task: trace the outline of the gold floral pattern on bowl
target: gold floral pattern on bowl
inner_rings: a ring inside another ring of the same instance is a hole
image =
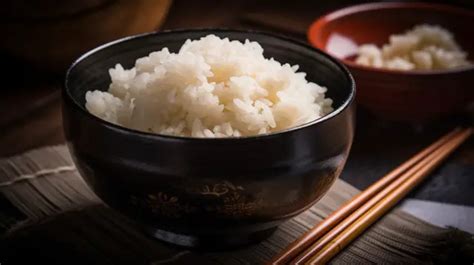
[[[178,218],[187,215],[197,213],[215,213],[221,216],[232,217],[251,216],[255,211],[258,205],[258,199],[252,198],[245,194],[245,188],[239,185],[235,185],[228,181],[211,184],[204,184],[196,188],[185,191],[184,196],[180,196],[170,192],[159,191],[142,195],[135,195],[130,197],[130,203],[135,206],[157,217],[162,216],[170,218]],[[201,204],[197,205],[193,202],[205,200],[207,204]]]

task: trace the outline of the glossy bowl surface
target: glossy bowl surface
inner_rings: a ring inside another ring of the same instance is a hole
[[[218,30],[204,29],[162,32],[136,36],[119,40],[90,51],[75,62],[68,71],[63,92],[63,113],[64,127],[69,148],[82,176],[100,198],[110,206],[141,224],[157,238],[179,245],[210,248],[235,246],[261,240],[270,234],[282,222],[305,210],[321,198],[339,175],[344,165],[352,142],[354,130],[353,99],[356,93],[353,80],[347,69],[334,59],[318,50],[286,38],[263,33],[231,30]],[[286,131],[259,136],[214,139],[166,136],[136,131],[106,122],[88,113],[84,108],[86,91],[95,89],[106,90],[110,81],[108,69],[120,62],[126,68],[132,67],[136,59],[164,47],[175,53],[186,39],[196,39],[209,34],[243,41],[247,39],[257,41],[264,47],[266,57],[274,57],[277,61],[300,65],[301,70],[307,72],[307,79],[328,87],[328,96],[334,99],[335,111],[317,120]]]
[[[344,62],[354,76],[358,87],[357,102],[377,115],[390,120],[417,122],[427,122],[460,111],[470,102],[474,101],[474,91],[471,87],[474,81],[474,66],[448,70],[426,71],[400,71],[381,69],[357,65],[353,60],[357,52],[357,47],[362,44],[371,43],[381,46],[388,42],[389,35],[401,33],[419,24],[428,24],[439,25],[453,32],[455,39],[468,54],[470,60],[474,62],[474,42],[472,36],[472,28],[466,25],[474,25],[474,11],[465,10],[445,5],[421,3],[392,3],[371,3],[352,6],[338,10],[321,17],[313,23],[308,31],[308,39],[313,46],[323,50]]]

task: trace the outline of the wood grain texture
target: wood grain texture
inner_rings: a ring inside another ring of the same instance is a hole
[[[236,250],[216,252],[193,251],[164,244],[145,235],[136,224],[102,204],[82,180],[75,169],[65,145],[34,150],[25,154],[7,159],[0,160],[0,195],[18,211],[4,211],[4,204],[0,205],[0,222],[8,218],[10,225],[6,232],[0,238],[0,259],[7,264],[21,264],[30,257],[35,257],[35,262],[51,264],[229,264],[263,264],[284,247],[357,193],[356,189],[344,182],[339,180],[321,201],[310,209],[282,225],[273,236],[261,243]],[[433,226],[401,211],[395,210],[385,217],[332,261],[333,264],[392,263],[414,264],[437,263],[449,261],[458,262],[474,259],[469,253],[458,249],[458,245],[469,241],[470,236],[459,232]]]
[[[272,259],[271,264],[288,264],[291,260],[299,259],[299,263],[303,263],[303,257],[309,257],[319,249],[315,244],[316,241],[320,248],[324,245],[323,238],[329,238],[327,234],[334,234],[335,229],[342,230],[340,222],[346,222],[356,211],[360,211],[364,208],[368,209],[369,201],[377,197],[384,196],[382,193],[396,182],[400,182],[403,178],[407,179],[407,170],[412,171],[414,166],[426,158],[460,132],[460,128],[457,128],[452,131],[418,153],[402,164],[398,166],[380,179],[358,194],[336,211],[335,211],[316,226],[313,227],[297,240],[288,245],[284,250]]]
[[[321,238],[316,240],[316,242],[301,255],[297,259],[296,264],[306,264],[306,262],[313,264],[324,264],[329,261],[360,235],[369,227],[390,210],[415,187],[440,165],[448,156],[472,134],[472,129],[468,128],[456,135],[449,141],[430,154],[425,158],[411,168],[385,188],[379,192],[363,205],[357,209],[335,227]]]

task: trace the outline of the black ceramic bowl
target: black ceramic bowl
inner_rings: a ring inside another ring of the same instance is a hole
[[[148,34],[126,38],[102,46],[84,55],[73,64],[67,73],[63,94],[63,116],[65,132],[70,150],[82,176],[100,198],[113,208],[141,224],[158,239],[181,245],[197,247],[221,247],[239,245],[260,240],[271,234],[279,224],[310,207],[324,195],[341,172],[347,157],[353,139],[354,125],[353,101],[355,94],[354,80],[344,66],[320,51],[289,39],[264,33],[229,30],[183,30]],[[166,136],[141,132],[114,125],[89,114],[84,107],[86,90],[107,90],[110,79],[107,70],[119,62],[126,67],[132,67],[136,59],[164,47],[176,52],[186,39],[196,39],[209,34],[243,41],[247,39],[257,41],[264,47],[266,57],[274,57],[277,61],[300,65],[301,70],[307,73],[307,79],[328,87],[327,95],[334,100],[335,110],[328,115],[312,122],[281,132],[249,137],[210,139]]]

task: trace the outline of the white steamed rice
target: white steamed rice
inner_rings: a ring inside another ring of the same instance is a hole
[[[459,46],[454,39],[452,33],[442,27],[424,24],[416,26],[403,34],[391,35],[389,39],[389,43],[384,45],[381,49],[373,44],[364,44],[359,47],[359,53],[355,62],[361,65],[369,66],[379,68],[384,68],[396,70],[419,70],[444,69],[460,67],[469,65],[470,63],[467,59],[467,54]]]
[[[218,38],[214,35],[209,35],[198,40],[187,40],[178,53],[170,53],[167,48],[152,53],[147,57],[139,58],[132,69],[126,70],[119,64],[109,70],[112,82],[107,92],[97,90],[86,92],[86,107],[89,112],[107,121],[133,129],[160,134],[197,137],[235,137],[262,134],[287,129],[316,119],[332,111],[332,100],[325,97],[326,88],[307,81],[303,72],[297,72],[299,66],[279,63],[273,59],[264,59],[262,47],[256,42],[245,40],[245,43]]]

